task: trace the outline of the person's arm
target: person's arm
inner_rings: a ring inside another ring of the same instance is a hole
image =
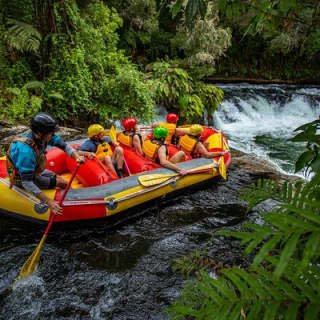
[[[86,157],[91,160],[95,158],[96,156],[96,154],[92,152],[85,151],[79,150],[75,151],[77,152],[79,156],[83,156]]]
[[[42,192],[40,192],[37,196],[41,201],[46,203],[51,210],[55,215],[60,214],[62,214],[62,208],[57,201],[50,199]]]
[[[144,156],[141,145],[139,136],[137,134],[133,136],[133,145],[135,149],[135,150],[139,155]]]
[[[120,145],[119,142],[115,141],[112,141],[110,137],[111,136],[108,136],[104,137],[103,141],[113,145],[114,147],[118,147]]]
[[[27,172],[23,173],[20,173],[22,185],[24,189],[31,193],[43,202],[46,203],[51,210],[54,214],[60,214],[62,213],[62,209],[56,201],[49,198],[45,195],[37,185],[33,182],[34,172]]]
[[[180,136],[182,136],[188,134],[190,130],[188,129],[190,128],[176,128],[175,131],[175,135]]]
[[[224,156],[227,152],[224,151],[220,152],[209,152],[204,146],[201,142],[198,142],[196,148],[196,152],[194,153],[200,153],[203,157],[208,158],[213,158],[219,156]]]
[[[168,160],[167,161],[166,150],[165,146],[161,146],[158,150],[158,155],[160,163],[162,166],[171,170],[175,171],[180,174],[184,172],[185,171],[178,166],[174,164]]]
[[[84,157],[79,154],[78,151],[73,148],[68,144],[57,134],[55,134],[48,144],[50,144],[57,147],[61,149],[66,153],[72,158],[73,158],[79,163],[84,163],[85,161]]]

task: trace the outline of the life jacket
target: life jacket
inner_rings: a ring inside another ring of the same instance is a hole
[[[166,145],[164,142],[157,140],[152,140],[148,139],[148,140],[143,141],[142,148],[143,153],[144,153],[146,158],[150,160],[155,161],[158,163],[159,163],[158,155],[158,151],[161,146],[165,145],[166,149],[166,156],[168,159],[168,150]]]
[[[130,132],[124,131],[120,133],[117,138],[120,143],[130,148],[132,148],[133,144],[133,137],[136,135],[138,135],[140,140],[141,146],[142,144],[142,136],[137,132]]]
[[[11,148],[14,142],[21,142],[29,146],[35,151],[36,155],[36,166],[35,175],[38,175],[46,169],[46,158],[45,153],[40,153],[39,147],[37,145],[31,137],[27,137],[25,138],[15,138],[10,145],[6,155],[6,160],[7,170],[10,180],[10,187],[11,189],[14,184],[19,185],[21,185],[21,179],[20,175],[19,170],[15,167],[11,158]]]
[[[195,154],[194,152],[198,143],[199,141],[200,143],[200,138],[187,134],[180,138],[179,143],[180,146],[183,151],[192,156],[196,155]]]
[[[168,131],[168,135],[165,140],[167,144],[171,144],[169,143],[175,144],[176,140],[175,137],[176,124],[172,123],[168,123],[164,122],[165,123],[160,123],[160,126],[166,128]]]
[[[110,158],[113,154],[113,152],[111,148],[111,147],[108,142],[105,142],[101,143],[97,146],[96,157],[100,160],[104,159],[106,156],[110,156]]]

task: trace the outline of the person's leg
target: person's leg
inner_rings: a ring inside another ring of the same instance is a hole
[[[124,158],[123,152],[123,148],[119,146],[115,148],[112,157],[112,161],[114,164],[115,169],[116,167],[116,172],[119,177],[122,178],[123,176],[123,156]]]
[[[112,160],[110,156],[106,156],[102,161],[105,165],[115,173],[116,173],[115,167],[114,166],[112,162]]]
[[[185,152],[183,151],[178,151],[175,155],[170,158],[169,161],[175,164],[176,163],[181,162],[185,160]]]
[[[46,169],[40,174],[35,177],[34,181],[37,186],[42,189],[51,189],[57,187],[61,188],[62,189],[66,188],[67,184],[67,181],[53,172],[49,170]]]
[[[123,167],[123,156],[124,158],[123,152],[123,148],[119,146],[115,148],[112,156],[112,160],[115,162],[118,169],[122,169]]]

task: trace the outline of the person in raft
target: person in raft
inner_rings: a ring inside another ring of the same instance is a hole
[[[187,154],[191,155],[194,158],[201,157],[208,158],[212,158],[225,155],[228,152],[209,152],[204,144],[200,139],[200,137],[203,131],[203,127],[199,124],[195,124],[190,127],[189,132],[189,133],[182,136],[179,140],[178,147]]]
[[[180,168],[176,163],[184,161],[185,157],[185,151],[178,151],[175,155],[168,159],[168,149],[165,140],[168,135],[168,131],[165,127],[157,126],[153,131],[154,139],[148,139],[143,142],[143,146],[142,148],[146,158],[152,160],[166,168],[170,169],[175,171],[181,175],[185,175],[186,171]]]
[[[56,121],[50,114],[43,112],[39,112],[32,117],[30,128],[31,130],[19,138],[15,138],[10,145],[7,154],[7,169],[11,184],[23,188],[33,194],[48,206],[54,214],[62,214],[62,209],[56,201],[48,198],[40,189],[49,189],[57,187],[64,189],[67,185],[67,181],[53,172],[46,169],[46,160],[45,151],[48,145],[56,146],[65,152],[79,163],[83,163],[85,160],[79,153],[63,141],[60,135],[57,134],[58,125]]]
[[[117,138],[120,143],[130,148],[134,151],[138,153],[139,155],[144,156],[142,149],[142,143],[143,139],[141,135],[138,131],[137,120],[134,118],[127,118],[123,120],[122,124],[125,130],[119,133]]]
[[[166,122],[152,124],[152,128],[155,128],[160,126],[166,128],[168,131],[168,135],[165,141],[168,144],[172,144],[176,145],[178,141],[179,137],[186,134],[186,129],[181,128],[177,128],[177,123],[179,119],[178,115],[175,113],[168,113],[166,118]]]
[[[123,177],[123,151],[122,147],[120,147],[118,142],[114,142],[113,144],[115,148],[113,152],[110,145],[111,140],[110,137],[106,137],[104,133],[105,129],[101,125],[97,124],[94,124],[88,127],[88,135],[89,139],[85,141],[82,145],[77,148],[81,155],[88,157],[90,159],[97,157],[104,164],[121,178]]]

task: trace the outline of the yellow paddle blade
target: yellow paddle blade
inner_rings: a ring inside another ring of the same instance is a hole
[[[114,126],[112,126],[109,133],[110,139],[111,137],[112,142],[116,142],[117,141],[117,137],[116,130]]]
[[[219,163],[219,172],[222,177],[226,180],[227,176],[226,175],[226,169],[223,156],[221,156]]]
[[[172,177],[168,176],[170,177],[164,177],[152,180],[140,182],[144,187],[150,187],[155,185],[159,185],[168,180],[172,178]]]
[[[24,264],[18,276],[17,280],[19,280],[25,278],[29,276],[34,272],[37,267],[38,266],[40,257],[41,249],[48,235],[44,234],[39,244],[33,252],[32,254]]]
[[[159,184],[171,178],[172,177],[178,176],[178,174],[149,174],[151,175],[147,175],[139,176],[138,178],[139,182],[144,186],[152,186],[158,184]]]

